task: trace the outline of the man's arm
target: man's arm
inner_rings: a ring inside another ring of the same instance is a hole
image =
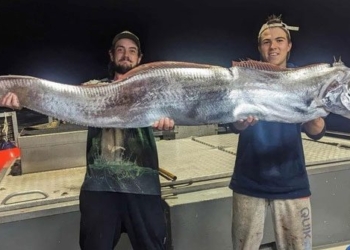
[[[307,136],[312,139],[317,140],[321,139],[324,136],[326,128],[324,119],[320,117],[310,121],[303,123],[303,128]]]

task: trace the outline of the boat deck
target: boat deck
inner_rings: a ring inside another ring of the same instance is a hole
[[[160,180],[162,185],[162,191],[164,195],[177,191],[185,189],[186,190],[192,186],[196,189],[196,185],[204,183],[204,188],[223,186],[227,186],[230,177],[232,173],[235,159],[235,155],[238,136],[234,134],[224,134],[173,140],[159,140],[157,143],[160,167],[177,176],[177,181],[170,181],[160,176]],[[77,200],[79,195],[80,187],[84,178],[85,172],[85,167],[63,169],[31,173],[15,176],[9,175],[11,169],[5,169],[4,176],[0,183],[0,212],[9,212],[19,209],[48,204]],[[316,165],[318,170],[321,165],[332,163],[338,163],[350,161],[350,141],[325,137],[316,142],[309,139],[303,135],[303,144],[305,151],[305,156],[309,173]],[[220,183],[212,186],[215,181]],[[3,219],[0,213],[0,222]]]
[[[160,167],[173,174],[178,178],[174,181],[170,181],[160,176],[163,196],[169,207],[174,217],[171,221],[173,242],[181,242],[185,230],[196,231],[189,227],[189,221],[184,222],[188,228],[184,228],[179,222],[181,217],[185,220],[187,211],[190,219],[194,216],[191,211],[195,210],[217,209],[216,216],[222,220],[229,220],[229,199],[231,192],[227,187],[232,174],[238,137],[234,134],[213,135],[172,140],[158,140],[157,144]],[[34,219],[39,230],[46,230],[44,220],[53,220],[57,223],[72,223],[67,229],[75,233],[79,230],[71,226],[78,227],[79,196],[80,187],[83,181],[86,169],[83,165],[82,167],[71,168],[30,173],[16,176],[9,175],[10,169],[2,170],[3,177],[0,183],[0,230],[7,230],[9,225],[20,223],[19,228],[23,228],[26,220],[33,228]],[[350,144],[349,140],[325,137],[315,142],[303,135],[303,142],[308,173],[315,189],[320,191],[314,194],[317,204],[315,218],[333,218],[334,222],[344,219],[341,223],[346,224],[349,218],[342,218],[347,214],[350,197],[343,196],[350,193],[350,186],[343,180],[350,171]],[[330,242],[335,246],[334,237],[329,230],[333,230],[334,223],[325,222],[316,220],[314,234],[323,236],[315,241]],[[335,214],[328,214],[324,215],[323,208],[318,206],[319,202],[325,206],[332,205]],[[36,243],[32,237],[33,232],[23,229],[28,236],[23,244]],[[343,200],[342,204],[333,204],[324,203],[323,200],[329,200],[333,198],[338,201]],[[221,235],[229,242],[229,228]],[[74,238],[71,244],[76,245],[78,239]],[[119,249],[127,249],[128,242]],[[174,209],[180,213],[177,218]],[[51,247],[49,239],[45,244]],[[191,226],[196,227],[195,221],[192,222]],[[175,245],[174,249],[184,249]],[[314,249],[333,249],[320,247]],[[59,221],[53,219],[56,215]],[[347,225],[340,225],[345,229]],[[268,240],[274,236],[267,236]],[[65,222],[65,217],[70,222]]]

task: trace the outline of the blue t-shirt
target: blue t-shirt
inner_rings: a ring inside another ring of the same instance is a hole
[[[251,196],[270,199],[288,199],[305,197],[311,195],[308,178],[306,170],[301,135],[301,124],[288,124],[273,122],[260,121],[254,125],[248,128],[240,133],[234,172],[229,187],[238,193]]]
[[[289,199],[306,197],[311,195],[308,177],[306,170],[301,134],[302,130],[301,124],[296,124],[260,121],[253,126],[250,126],[246,129],[240,132],[233,130],[236,133],[240,133],[234,171],[229,187],[235,192],[250,196],[269,199]],[[315,140],[320,138],[324,135],[325,129],[318,135],[313,136],[307,135]]]

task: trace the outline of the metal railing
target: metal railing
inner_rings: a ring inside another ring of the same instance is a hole
[[[3,136],[4,136],[1,132],[4,128],[4,126],[7,126],[6,131],[7,129],[7,134],[6,136],[8,140],[12,142],[17,146],[18,146],[18,139],[19,133],[18,129],[17,116],[15,111],[11,111],[13,112],[4,112],[0,113],[0,135]]]

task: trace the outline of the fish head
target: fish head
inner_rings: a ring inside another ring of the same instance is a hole
[[[350,85],[350,69],[343,65],[344,64],[334,65],[335,69],[332,74],[333,76],[327,84],[323,86],[323,90],[321,92],[321,96],[323,105],[326,110],[332,113],[340,115],[350,119],[350,91],[349,93]]]

